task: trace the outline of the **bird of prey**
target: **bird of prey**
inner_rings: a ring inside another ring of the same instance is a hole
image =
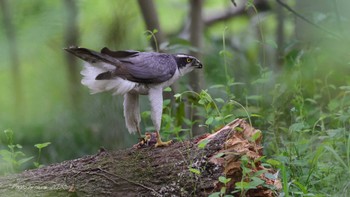
[[[157,134],[155,146],[168,146],[172,141],[163,142],[160,135],[161,121],[163,105],[163,98],[162,93],[164,88],[168,87],[185,74],[190,72],[196,68],[203,68],[202,64],[199,60],[192,56],[184,54],[171,54],[152,52],[141,52],[132,50],[118,51],[112,51],[105,47],[99,52],[84,48],[76,47],[65,48],[65,50],[85,61],[84,67],[81,73],[83,76],[81,83],[89,88],[92,94],[106,91],[110,91],[115,95],[124,95],[124,114],[126,126],[130,133],[138,132],[139,136],[141,137],[140,125],[141,119],[139,105],[139,95],[148,95],[151,106],[151,118]]]

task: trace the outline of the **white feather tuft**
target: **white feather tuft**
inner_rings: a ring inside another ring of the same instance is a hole
[[[102,73],[110,70],[114,68],[114,66],[107,64],[103,63],[95,64],[92,65],[88,63],[84,63],[84,69],[80,72],[83,76],[81,83],[89,88],[92,94],[98,93],[106,91],[112,91],[114,96],[115,95],[120,94],[122,95],[134,89],[137,84],[133,82],[117,77],[113,79],[109,80],[95,80],[96,76]]]

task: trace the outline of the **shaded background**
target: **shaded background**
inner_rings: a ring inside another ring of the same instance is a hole
[[[348,94],[350,90],[349,66],[350,62],[349,41],[349,4],[346,0],[330,1],[323,0],[305,1],[286,0],[282,1],[244,1],[160,0],[151,1],[109,0],[54,0],[48,1],[30,0],[0,0],[1,5],[0,28],[0,132],[6,129],[14,130],[14,143],[22,144],[25,155],[35,155],[37,151],[33,144],[47,142],[53,143],[43,151],[41,162],[47,164],[96,153],[100,146],[114,150],[128,147],[137,142],[136,135],[130,135],[125,128],[122,112],[122,96],[113,97],[108,93],[90,95],[88,89],[80,84],[81,61],[66,53],[63,48],[73,45],[99,50],[106,46],[114,50],[132,49],[146,51],[156,50],[156,45],[150,35],[153,30],[157,39],[157,46],[161,51],[190,53],[200,58],[205,66],[203,70],[194,72],[180,80],[172,88],[176,93],[191,90],[198,91],[207,89],[213,98],[221,98],[225,101],[233,99],[247,108],[255,127],[263,131],[266,143],[265,154],[287,161],[286,156],[291,165],[300,161],[291,160],[304,154],[304,166],[297,165],[289,174],[317,168],[309,161],[319,157],[327,151],[316,147],[328,145],[345,161],[349,158],[347,145],[350,111]],[[197,125],[208,123],[204,108],[193,106],[192,98],[185,99],[184,106],[172,99],[173,92],[165,92],[167,98],[171,100],[173,108],[182,108],[190,110],[168,112],[175,116],[179,114],[198,121],[193,128],[182,121],[176,121],[183,128],[192,129],[190,134],[182,134],[183,138],[211,131],[221,125],[217,122],[202,128]],[[142,101],[143,118],[142,129],[151,130],[146,96]],[[232,107],[232,111],[224,113],[234,115],[227,120],[247,116],[241,107]],[[1,134],[1,147],[6,148],[7,142],[6,136]],[[318,155],[306,155],[310,150],[323,152]],[[329,155],[322,165],[330,165],[332,159]],[[344,176],[350,172],[350,163],[346,163]],[[323,173],[320,177],[330,177]],[[342,170],[338,170],[339,174],[344,174]],[[24,168],[33,167],[28,164]],[[217,99],[220,107],[221,100]]]

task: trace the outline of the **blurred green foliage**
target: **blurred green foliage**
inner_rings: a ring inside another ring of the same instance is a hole
[[[201,123],[210,133],[226,122],[238,117],[250,119],[254,127],[260,129],[263,134],[265,155],[275,160],[282,171],[283,191],[294,195],[307,196],[349,195],[350,155],[349,125],[350,121],[350,79],[349,30],[349,18],[345,9],[349,3],[338,1],[338,12],[324,13],[314,13],[313,21],[339,35],[339,39],[317,29],[315,42],[306,43],[296,38],[294,16],[286,11],[283,65],[276,66],[273,59],[276,48],[276,17],[272,11],[264,13],[253,13],[253,17],[240,16],[228,21],[218,23],[206,29],[204,34],[205,42],[202,50],[206,85],[206,89],[199,93],[188,93],[187,78],[180,80],[174,106],[170,101],[165,101],[163,121],[163,133],[168,137],[187,138],[192,136],[190,128],[194,121],[184,118],[185,108],[198,108],[199,112],[206,119]],[[20,109],[16,107],[10,63],[9,44],[4,31],[0,30],[0,132],[10,128],[15,134],[17,147],[23,155],[35,155],[38,150],[32,145],[50,140],[51,144],[41,155],[41,162],[46,164],[95,153],[101,146],[112,149],[129,147],[138,140],[126,131],[122,114],[122,96],[113,97],[107,93],[91,95],[85,87],[81,86],[81,103],[72,104],[69,95],[69,87],[64,48],[64,35],[67,13],[63,1],[16,0],[9,3],[17,40],[20,65],[21,92]],[[102,1],[78,0],[78,8],[79,42],[81,46],[97,50],[105,46],[115,49],[129,49],[144,50],[149,48],[142,17],[135,1],[122,0],[118,1],[106,0]],[[187,1],[158,1],[156,3],[162,28],[168,35],[178,31],[186,19],[189,6]],[[205,8],[214,10],[224,8],[231,5],[231,1],[205,1]],[[148,131],[150,123],[148,105],[142,105],[143,128]],[[170,37],[170,46],[189,44],[180,39]],[[0,149],[4,151],[8,147],[5,137],[0,135]],[[190,102],[185,105],[181,97]],[[142,98],[142,103],[147,103],[147,98]],[[342,28],[333,28],[337,24]],[[272,3],[273,10],[277,4]],[[293,5],[294,1],[286,1]]]

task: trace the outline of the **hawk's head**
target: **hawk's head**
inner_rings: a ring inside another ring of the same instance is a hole
[[[192,56],[184,54],[175,54],[174,57],[177,63],[178,69],[182,72],[180,73],[185,74],[191,71],[196,68],[202,68],[203,66],[201,62],[196,58]]]

